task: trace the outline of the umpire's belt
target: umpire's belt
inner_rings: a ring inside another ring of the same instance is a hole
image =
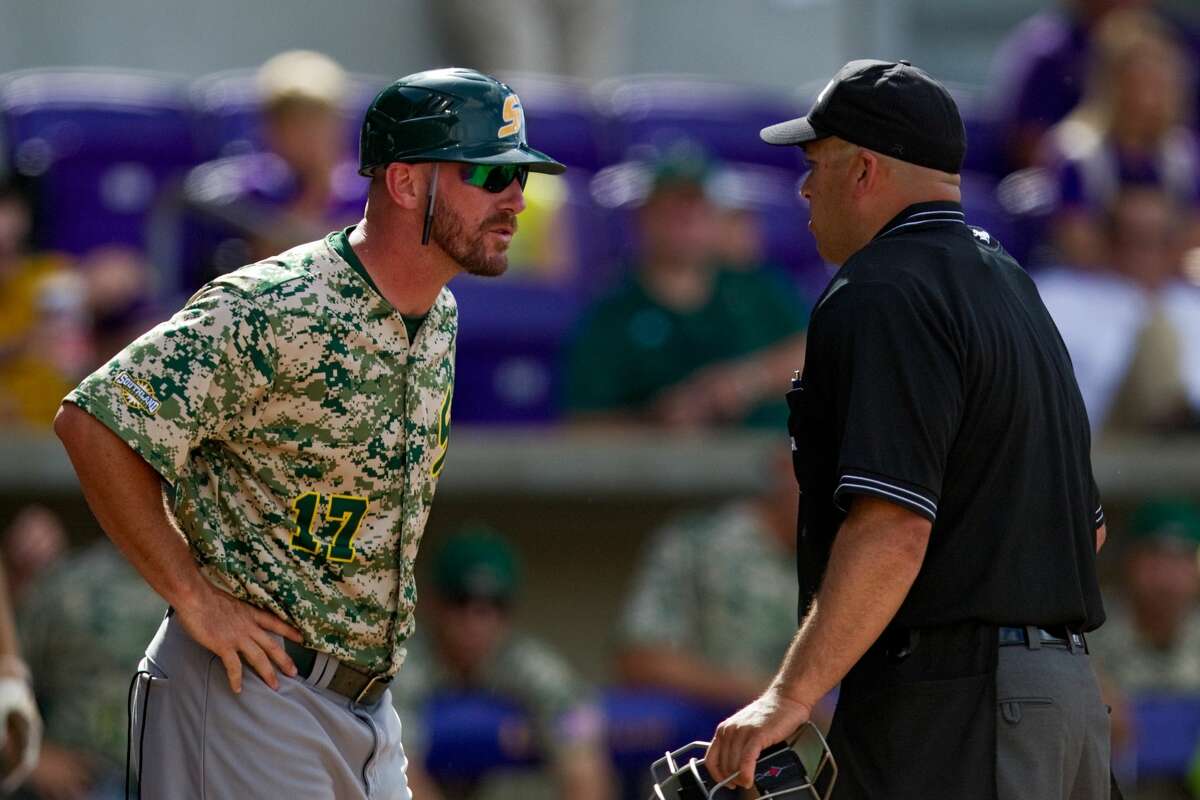
[[[299,677],[314,685],[326,688],[343,696],[358,704],[373,705],[382,698],[390,683],[390,678],[370,675],[325,654],[285,639],[284,644],[285,650],[297,667]]]
[[[1054,630],[1049,630],[1035,626],[1013,627],[999,627],[999,642],[1000,646],[1023,645],[1031,649],[1037,649],[1043,646],[1065,647],[1073,652],[1077,649],[1083,652],[1087,652],[1087,645],[1083,634],[1062,628]]]

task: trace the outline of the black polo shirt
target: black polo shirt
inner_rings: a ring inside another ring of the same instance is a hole
[[[923,566],[895,621],[902,626],[926,626],[973,620],[1003,624],[1098,626],[1105,619],[1095,569],[1095,533],[1104,518],[1091,467],[1089,424],[1065,346],[1031,279],[989,234],[966,224],[959,204],[935,201],[909,206],[837,272],[813,312],[801,385],[789,394],[796,467],[803,498],[799,554],[803,602],[822,575],[834,537],[856,495],[872,495],[900,505],[932,521],[932,533]]]

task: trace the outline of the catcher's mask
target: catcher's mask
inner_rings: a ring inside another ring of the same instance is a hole
[[[784,798],[791,800],[829,800],[837,777],[837,766],[828,745],[820,731],[812,722],[805,722],[790,739],[763,750],[755,765],[754,785],[759,799]],[[740,790],[730,784],[734,775],[721,782],[714,781],[704,765],[703,755],[710,743],[697,741],[666,754],[651,766],[654,793],[650,800],[737,800]],[[815,751],[814,755],[804,759],[801,754],[811,748]]]

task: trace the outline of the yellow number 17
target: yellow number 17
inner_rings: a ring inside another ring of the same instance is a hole
[[[324,554],[328,560],[338,562],[352,562],[355,557],[354,541],[368,507],[368,500],[364,497],[336,494],[329,496],[325,517],[325,522],[320,531],[320,539],[314,536],[313,528],[321,502],[321,495],[316,492],[306,492],[293,500],[292,505],[296,527],[290,539],[290,548],[317,555]],[[322,545],[321,540],[327,541],[328,545]]]

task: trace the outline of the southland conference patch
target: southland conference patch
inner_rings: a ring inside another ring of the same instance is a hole
[[[155,396],[152,388],[144,381],[135,379],[127,371],[123,371],[114,378],[114,383],[121,389],[124,400],[129,406],[141,409],[152,415],[157,412],[161,404]]]

